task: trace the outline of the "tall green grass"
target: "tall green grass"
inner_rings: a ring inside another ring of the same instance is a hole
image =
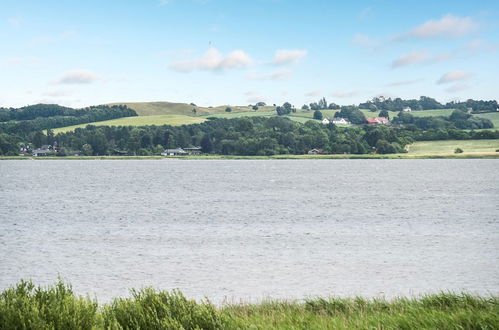
[[[139,290],[132,290],[130,298],[116,298],[108,304],[99,306],[97,302],[87,297],[81,297],[74,294],[70,286],[60,281],[48,287],[35,286],[31,281],[21,281],[16,285],[0,293],[0,329],[422,329],[499,329],[499,297],[481,297],[463,293],[458,294],[446,293],[427,295],[417,298],[378,299],[350,298],[309,299],[303,302],[287,301],[267,301],[256,304],[243,304],[218,307],[206,300],[199,302],[187,298],[179,291],[166,292],[147,288]]]

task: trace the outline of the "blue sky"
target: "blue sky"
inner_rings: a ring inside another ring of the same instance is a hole
[[[356,1],[352,3],[323,0],[119,0],[89,0],[83,1],[53,0],[0,0],[0,106],[22,106],[35,103],[57,103],[75,107],[112,102],[153,101],[193,102],[199,105],[243,105],[261,101],[279,104],[289,101],[297,106],[317,100],[323,96],[330,102],[341,104],[357,103],[380,95],[392,97],[417,98],[421,95],[432,96],[443,102],[459,99],[499,99],[499,1]]]

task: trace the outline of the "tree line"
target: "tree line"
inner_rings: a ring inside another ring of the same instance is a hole
[[[302,124],[285,117],[245,117],[230,119],[212,119],[200,124],[186,125],[177,127],[167,126],[116,127],[88,125],[84,128],[78,128],[73,132],[61,133],[56,135],[50,130],[45,134],[40,131],[35,131],[24,135],[0,133],[0,154],[5,155],[18,155],[21,146],[29,149],[38,147],[44,144],[56,145],[61,155],[77,149],[87,155],[110,155],[114,154],[143,155],[158,155],[166,148],[201,146],[204,153],[212,153],[224,155],[250,155],[303,154],[314,148],[323,149],[325,153],[340,153],[357,154],[378,153],[383,154],[405,152],[405,146],[418,140],[473,139],[499,139],[499,131],[464,131],[452,127],[422,130],[413,125],[402,126],[366,125],[341,128],[331,124],[326,125],[313,121]]]
[[[9,118],[16,118],[9,121],[0,123],[0,132],[4,132],[8,134],[16,133],[21,134],[26,134],[30,132],[87,123],[113,119],[124,117],[137,116],[136,112],[124,105],[108,106],[107,105],[93,106],[82,109],[75,109],[52,105],[40,104],[18,109],[10,109],[3,113],[8,113]],[[18,118],[29,118],[24,120]]]

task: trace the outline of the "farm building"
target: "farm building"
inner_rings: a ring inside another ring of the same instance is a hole
[[[334,118],[332,122],[334,124],[350,124],[350,123],[347,119],[340,117],[336,117],[338,118]]]
[[[404,112],[411,112],[412,111],[411,107],[406,106],[407,107],[405,107],[401,110]]]
[[[375,118],[367,118],[366,120],[368,124],[381,124],[385,125],[390,123],[389,119],[385,117],[377,117]]]
[[[325,118],[321,121],[322,123],[322,124],[326,125],[331,123],[331,121],[329,119]]]

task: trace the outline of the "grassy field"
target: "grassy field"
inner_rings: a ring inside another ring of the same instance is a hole
[[[200,107],[182,103],[158,102],[140,102],[138,103],[113,103],[116,104],[124,104],[137,111],[139,117],[124,118],[106,121],[92,123],[92,125],[102,126],[107,125],[119,126],[164,125],[170,125],[177,126],[187,124],[200,123],[209,117],[226,118],[257,117],[255,116],[269,117],[276,116],[275,107],[271,106],[259,107],[258,111],[253,111],[249,106],[229,106],[234,110],[231,112],[225,112],[226,105],[214,107]],[[309,120],[313,120],[313,115],[314,111],[299,109],[285,117],[297,122],[304,123]],[[413,111],[411,114],[417,117],[430,116],[447,116],[451,114],[453,110],[445,109],[438,110]],[[499,112],[493,113],[478,114],[478,116],[490,119],[496,128],[499,127]],[[83,124],[55,129],[54,132],[59,133],[73,130],[77,127],[84,127],[89,124]],[[328,110],[321,110],[324,117],[331,119],[338,110]],[[373,112],[363,109],[362,111],[367,118],[372,118],[378,116],[379,112]],[[397,116],[398,112],[389,112],[390,118]],[[196,113],[191,112],[195,107]]]
[[[72,131],[77,128],[83,128],[88,125],[103,126],[135,126],[158,125],[166,125],[179,126],[183,125],[200,123],[205,121],[207,119],[204,117],[194,117],[182,115],[159,115],[155,116],[145,116],[127,117],[104,121],[88,123],[77,125],[70,126],[59,128],[53,129],[54,133],[63,133],[67,132]]]
[[[443,155],[448,154],[454,154],[455,148],[461,148],[466,153],[495,153],[499,154],[499,152],[495,151],[499,149],[499,140],[447,140],[443,141],[419,141],[409,146],[409,155],[428,155],[439,154]]]
[[[246,304],[215,306],[207,300],[200,302],[186,298],[180,291],[167,292],[147,288],[131,292],[131,298],[116,298],[108,304],[100,305],[96,300],[75,295],[69,286],[60,281],[53,286],[45,287],[36,287],[32,282],[20,281],[16,286],[5,290],[0,295],[0,328],[5,329],[421,329],[496,329],[499,322],[499,297],[480,297],[463,293],[459,294],[445,293],[421,296],[417,298],[397,298],[389,301],[384,299],[345,298],[309,299],[302,301],[267,301],[256,304]]]

